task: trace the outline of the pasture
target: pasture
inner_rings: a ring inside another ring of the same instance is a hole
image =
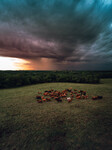
[[[111,150],[112,148],[112,79],[102,79],[100,84],[90,84],[68,83],[46,83],[16,88],[10,89],[4,89],[0,90],[0,149],[3,150]],[[74,89],[83,90],[87,91],[89,98],[82,100],[83,99],[78,100],[74,98],[72,102],[69,104],[66,100],[61,103],[54,101],[43,103],[37,103],[35,97],[38,91],[41,92],[52,89],[61,91],[65,89],[71,87]],[[102,95],[104,99],[98,100],[91,100],[92,96],[96,96],[97,95]]]

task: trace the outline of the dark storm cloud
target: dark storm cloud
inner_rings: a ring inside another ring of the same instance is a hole
[[[15,57],[29,59],[33,60],[34,59],[38,59],[45,58],[54,59],[54,63],[65,63],[66,67],[73,66],[77,62],[81,64],[92,63],[96,62],[97,59],[100,63],[104,62],[109,63],[111,60],[112,52],[111,48],[112,48],[112,13],[112,4],[110,0],[50,0],[1,0],[0,3],[0,55],[5,56]]]

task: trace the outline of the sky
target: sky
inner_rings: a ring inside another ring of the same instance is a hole
[[[0,0],[0,70],[112,70],[112,0]]]

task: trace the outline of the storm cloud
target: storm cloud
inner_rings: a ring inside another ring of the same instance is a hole
[[[48,64],[53,67],[48,68],[50,69],[92,69],[90,68],[103,70],[112,68],[112,0],[50,0],[1,0],[0,3],[0,55],[3,56],[13,57],[26,59],[30,61],[34,67],[34,69],[39,69],[36,67],[36,63],[40,65],[49,62]],[[42,60],[44,60],[42,64]]]

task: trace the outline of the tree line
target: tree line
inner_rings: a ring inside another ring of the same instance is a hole
[[[100,83],[100,78],[112,78],[112,71],[0,71],[0,89],[5,88],[18,87],[28,85],[41,83],[52,82],[64,82],[81,83]]]

